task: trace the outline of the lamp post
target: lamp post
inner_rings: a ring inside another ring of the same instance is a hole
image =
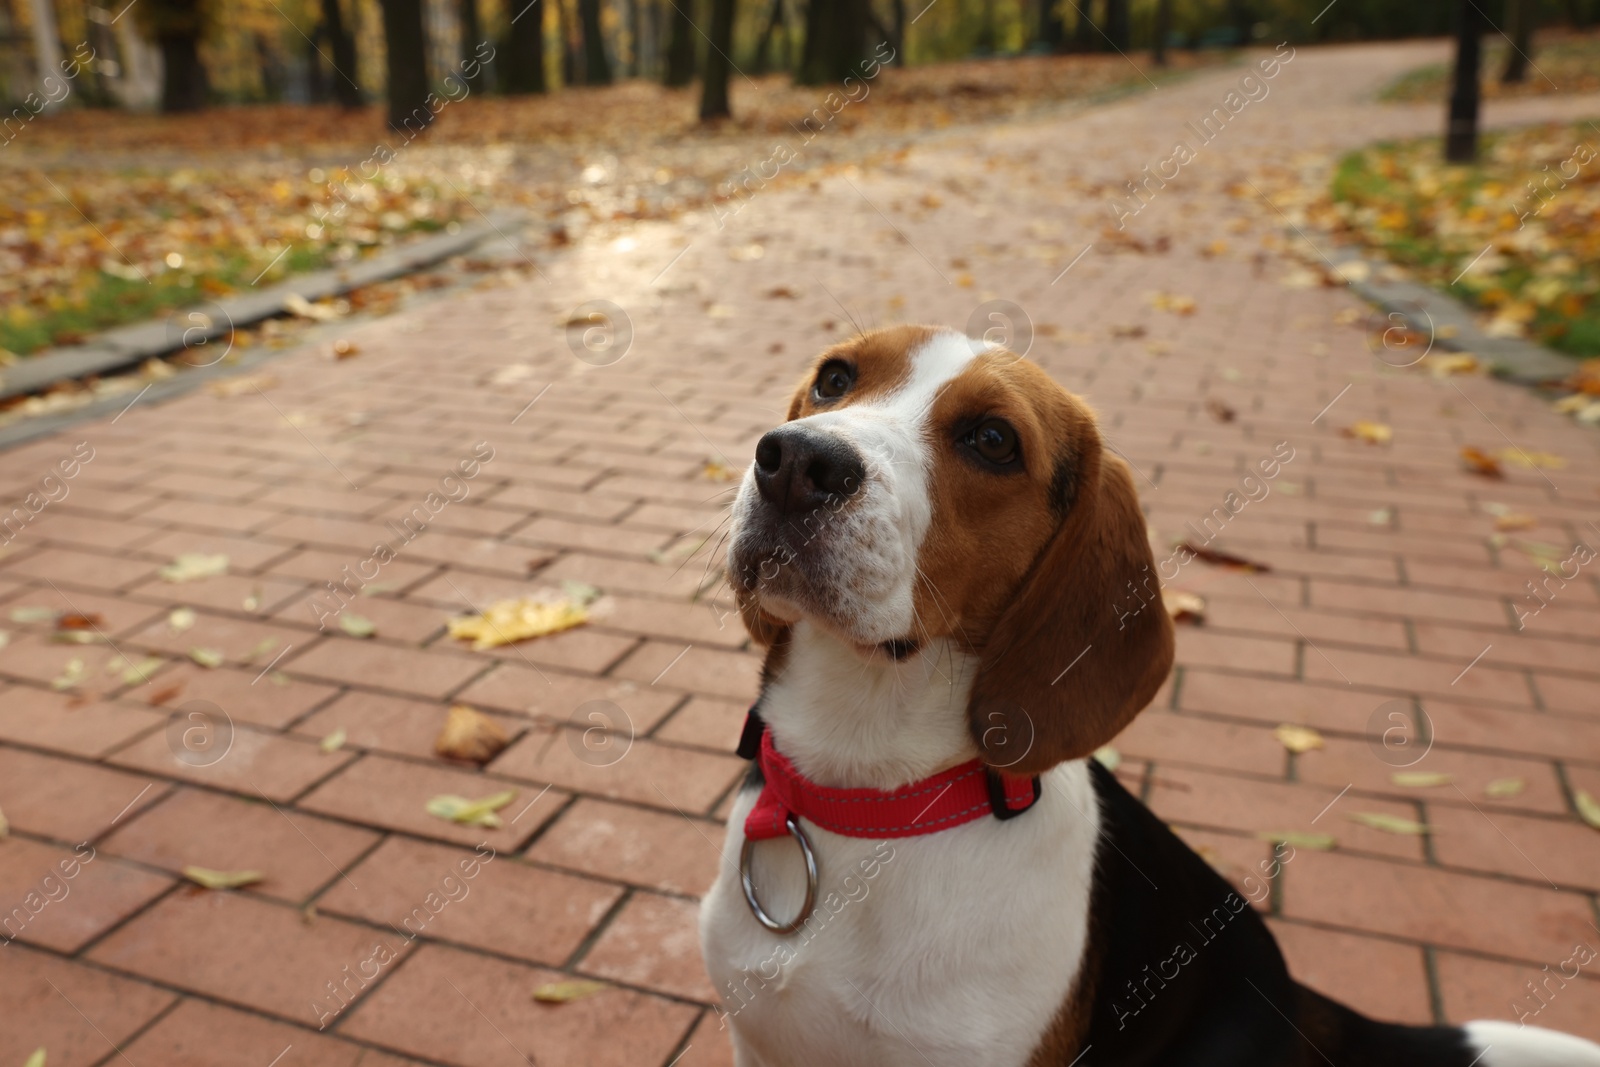
[[[1457,44],[1452,92],[1450,96],[1445,151],[1446,161],[1454,163],[1471,163],[1476,156],[1480,94],[1479,81],[1481,23],[1482,17],[1475,0],[1459,0],[1457,10]]]

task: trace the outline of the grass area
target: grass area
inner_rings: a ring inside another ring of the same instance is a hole
[[[446,105],[432,128],[411,143],[385,129],[381,109],[261,105],[171,117],[82,109],[36,118],[15,134],[0,164],[0,351],[23,355],[246,287],[279,281],[288,274],[350,261],[424,230],[475,220],[492,206],[513,205],[548,221],[551,243],[565,243],[576,225],[672,217],[734,195],[734,179],[773,157],[775,142],[790,146],[793,158],[771,181],[780,184],[902,144],[906,135],[958,124],[1010,119],[1054,105],[1149,88],[1123,56],[1044,56],[883,69],[843,95],[825,88],[795,87],[785,75],[733,82],[735,120],[704,128],[694,121],[698,93],[634,81],[603,89],[575,89],[540,97],[475,97]],[[1175,53],[1167,76],[1228,60],[1224,55]]]
[[[1600,33],[1552,33],[1537,36],[1526,78],[1520,83],[1504,84],[1500,79],[1510,47],[1503,37],[1492,33],[1485,36],[1481,88],[1484,97],[1492,99],[1600,91]],[[1408,72],[1395,80],[1380,93],[1380,99],[1399,102],[1438,102],[1447,99],[1450,90],[1451,64],[1431,64]]]
[[[1344,237],[1412,270],[1420,278],[1490,313],[1488,332],[1502,336],[1526,336],[1573,355],[1600,356],[1600,123],[1530,127],[1485,138],[1478,165],[1446,166],[1438,138],[1372,146],[1344,157],[1334,175],[1325,222]]]

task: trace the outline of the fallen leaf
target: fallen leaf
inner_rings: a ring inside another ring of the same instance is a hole
[[[225,660],[224,654],[221,650],[203,647],[194,647],[188,650],[188,657],[199,665],[208,669],[214,669],[222,666]]]
[[[1556,454],[1535,450],[1526,450],[1514,447],[1501,450],[1498,454],[1499,459],[1504,463],[1525,469],[1547,469],[1556,470],[1563,469],[1567,463],[1565,458]]]
[[[1358,284],[1370,278],[1372,272],[1370,265],[1361,260],[1357,259],[1337,264],[1333,269],[1333,273],[1343,281],[1353,284]]]
[[[0,630],[0,650],[3,650],[9,644],[10,638],[10,633],[4,630]]]
[[[425,810],[436,817],[457,823],[494,829],[502,826],[501,821],[496,812],[512,802],[517,794],[516,790],[506,790],[478,800],[472,800],[455,794],[446,794],[435,796],[426,803]]]
[[[1600,829],[1600,802],[1586,791],[1580,789],[1574,793],[1574,802],[1580,816],[1591,828]]]
[[[563,631],[584,624],[588,618],[586,608],[565,598],[549,600],[523,598],[496,602],[480,615],[448,619],[449,634],[453,639],[473,641],[473,649],[479,651]]]
[[[347,738],[347,730],[342,726],[337,728],[320,741],[319,748],[322,753],[329,754],[339,751],[345,745]]]
[[[1394,517],[1394,509],[1387,507],[1383,508],[1377,509],[1369,513],[1367,520],[1369,524],[1385,526],[1392,524]]]
[[[146,682],[164,665],[165,661],[157,657],[150,656],[135,664],[128,665],[121,673],[120,680],[124,685],[141,685]]]
[[[259,374],[231,378],[210,382],[207,387],[208,391],[217,397],[226,399],[269,389],[278,384],[278,378],[268,374]]]
[[[168,617],[168,626],[172,633],[180,634],[192,628],[197,623],[197,615],[195,611],[186,607],[173,610]]]
[[[1345,816],[1352,821],[1388,833],[1402,835],[1422,835],[1428,833],[1428,827],[1413,820],[1385,813],[1369,812],[1352,812]]]
[[[260,610],[261,606],[261,591],[259,587],[255,587],[244,599],[241,606],[246,612],[256,612]]]
[[[181,694],[184,688],[183,682],[178,682],[153,692],[148,698],[147,703],[152,706],[159,706],[164,704]]]
[[[563,594],[572,602],[580,607],[587,607],[601,598],[602,592],[598,587],[591,584],[572,580],[562,581],[561,587]]]
[[[1204,599],[1193,593],[1167,588],[1162,588],[1162,597],[1165,608],[1170,617],[1177,623],[1189,623],[1195,625],[1203,625],[1206,620],[1206,603]]]
[[[290,293],[285,296],[283,303],[286,310],[298,317],[319,321],[332,321],[340,317],[339,311],[333,306],[312,303],[299,294]]]
[[[1146,327],[1141,324],[1127,324],[1123,325],[1113,325],[1110,329],[1112,338],[1135,339],[1144,337],[1147,332]]]
[[[1093,752],[1093,758],[1109,771],[1114,771],[1120,766],[1122,759],[1120,752],[1114,747],[1108,744],[1102,746]]]
[[[1325,747],[1325,741],[1321,734],[1312,728],[1293,724],[1281,724],[1273,730],[1274,737],[1289,751],[1298,754]]]
[[[1389,444],[1392,439],[1392,428],[1387,424],[1366,420],[1360,420],[1341,431],[1344,436],[1364,441],[1369,444]]]
[[[318,910],[314,904],[309,904],[301,909],[300,916],[302,923],[307,926],[314,925],[319,917]]]
[[[87,676],[86,666],[82,659],[74,658],[65,665],[62,674],[53,679],[50,684],[53,690],[62,691],[73,687],[84,681]]]
[[[1503,474],[1497,459],[1474,446],[1465,446],[1460,449],[1460,457],[1469,471],[1490,478],[1502,478]]]
[[[797,299],[797,293],[791,288],[787,286],[779,286],[768,290],[763,294],[766,298],[773,299]]]
[[[219,890],[238,888],[260,882],[264,876],[258,871],[251,870],[233,871],[221,871],[192,865],[182,868],[183,875],[191,881],[208,889]]]
[[[97,629],[103,619],[101,615],[93,613],[66,613],[56,617],[56,627],[58,631],[75,631]]]
[[[449,708],[442,729],[434,743],[434,752],[443,757],[483,764],[490,760],[507,746],[509,739],[500,724],[493,719],[464,704],[455,704]]]
[[[1251,573],[1268,573],[1271,569],[1269,565],[1252,561],[1235,555],[1185,541],[1180,543],[1178,547],[1188,551],[1196,558],[1208,564]]]
[[[267,637],[260,641],[241,658],[241,662],[248,664],[277,647],[279,639],[275,637]]]
[[[229,565],[229,557],[224,554],[184,553],[176,557],[172,562],[160,569],[158,573],[161,578],[170,583],[183,583],[225,574]]]
[[[1259,840],[1277,844],[1285,844],[1298,848],[1304,848],[1315,851],[1327,851],[1336,847],[1337,841],[1331,834],[1299,831],[1260,831],[1254,836]]]
[[[592,996],[609,988],[608,983],[592,980],[569,980],[559,982],[544,984],[536,988],[532,996],[535,1001],[548,1004],[561,1004],[579,1000]]]
[[[2,811],[0,811],[0,840],[9,836],[10,826]]]
[[[1391,782],[1396,785],[1411,788],[1431,788],[1451,784],[1454,780],[1452,774],[1437,772],[1427,772],[1401,771],[1390,774]]]
[[[1208,412],[1217,422],[1227,423],[1234,421],[1236,417],[1236,411],[1218,398],[1208,398],[1205,405]]]
[[[340,339],[333,343],[332,350],[336,360],[345,360],[354,357],[360,353],[360,348],[355,343],[345,339]]]
[[[340,614],[339,623],[341,630],[348,635],[358,638],[371,638],[377,631],[374,623],[365,617],[346,611]]]
[[[717,460],[706,460],[703,466],[702,474],[708,480],[720,483],[731,481],[736,476],[736,472],[724,462]]]
[[[1537,518],[1531,515],[1513,512],[1500,515],[1496,519],[1494,525],[1497,531],[1513,531],[1533,528],[1539,524]]]
[[[1154,309],[1185,316],[1194,314],[1197,309],[1197,303],[1193,297],[1185,295],[1158,292],[1151,295],[1149,302]]]
[[[24,1063],[22,1067],[46,1067],[46,1048],[42,1046],[34,1051]]]
[[[24,624],[53,620],[56,615],[56,610],[46,607],[26,606],[13,609],[10,613],[9,617],[12,622]]]
[[[1506,799],[1518,796],[1524,791],[1526,784],[1524,779],[1518,777],[1497,778],[1488,782],[1485,788],[1485,795],[1493,799]]]

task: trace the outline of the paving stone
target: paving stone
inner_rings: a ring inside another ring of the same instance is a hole
[[[255,798],[285,803],[356,758],[355,752],[322,752],[315,743],[261,731],[254,727],[230,723],[227,717],[217,715],[213,707],[195,702],[178,706],[168,729],[148,735],[109,758],[111,763],[167,778],[176,778],[215,789],[230,790]]]
[[[349,692],[298,724],[294,732],[321,741],[341,729],[346,732],[346,746],[426,759],[436,758],[434,744],[444,724],[448,707],[444,702],[425,702],[373,693]],[[520,720],[484,710],[491,720],[498,722],[508,737],[514,739],[527,725]]]
[[[400,1067],[417,1062],[374,1050],[370,1047],[326,1036],[251,1013],[187,997],[179,1005],[124,1050],[132,1063],[158,1063],[168,1067],[231,1067],[243,1063],[270,1065],[277,1056],[297,1067]]]
[[[16,837],[0,851],[0,935],[68,953],[75,951],[168,889],[173,880],[141,870],[103,854],[87,844],[68,849]]]
[[[170,786],[153,777],[40,754],[0,745],[0,809],[14,828],[72,844],[91,841],[109,828],[160,799]]]
[[[175,995],[137,980],[125,978],[14,943],[5,948],[6,966],[0,968],[0,1001],[7,1005],[6,1025],[0,1028],[0,1061],[21,1064],[39,1048],[46,1048],[50,1067],[88,1067],[114,1055],[114,1049],[176,1001]]]
[[[495,773],[517,779],[535,781],[602,797],[626,799],[656,807],[675,808],[692,814],[705,812],[745,771],[745,762],[732,755],[716,755],[688,749],[678,749],[637,737],[629,744],[625,735],[606,736],[604,746],[586,730],[575,727],[534,728],[490,764]]]
[[[124,744],[144,731],[161,727],[168,721],[166,714],[145,708],[101,701],[84,702],[66,694],[23,686],[14,686],[0,690],[0,738],[31,747],[86,757],[100,756]]]
[[[535,718],[579,723],[586,728],[596,723],[588,717],[591,710],[611,715],[616,721],[614,728],[626,730],[630,724],[635,734],[647,734],[683,697],[681,690],[642,685],[624,679],[583,677],[515,662],[504,662],[457,694],[459,700],[477,706],[502,709]],[[622,715],[601,704],[583,711],[585,705],[599,700],[620,708]]]
[[[1595,980],[1594,952],[1600,949],[1592,935],[1536,965],[1495,961],[1449,952],[1438,952],[1436,965],[1442,1004],[1447,1017],[1453,1021],[1497,1019],[1561,1031],[1600,1041],[1600,981]],[[1581,943],[1589,952],[1574,952]]]
[[[531,860],[677,894],[698,895],[709,889],[717,872],[724,831],[721,823],[582,797],[537,839],[526,853]]]

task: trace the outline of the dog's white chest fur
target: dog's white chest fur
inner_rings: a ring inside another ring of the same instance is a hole
[[[744,900],[738,869],[745,818],[755,801],[755,791],[741,793],[731,815],[719,878],[701,907],[702,948],[710,977],[722,997],[739,1067],[947,1067],[1024,1065],[1071,990],[1082,959],[1099,822],[1097,803],[1085,763],[1078,760],[1047,772],[1040,802],[1020,817],[1004,822],[986,818],[943,832],[888,841],[849,838],[808,826],[820,869],[814,920],[791,935],[774,935],[758,924]],[[940,746],[922,733],[939,733],[950,720],[944,702],[964,700],[963,665],[959,658],[943,660],[954,686],[938,678],[919,697],[916,684],[856,719],[849,694],[777,684],[763,698],[769,724],[796,718],[795,748],[827,737],[831,749],[870,756],[879,737],[901,752]],[[798,912],[805,884],[797,845],[787,836],[757,845],[753,870],[763,906],[783,920]],[[805,670],[813,665],[791,662],[785,676],[816,679],[834,672]],[[874,702],[871,686],[857,673],[861,701]],[[794,702],[826,697],[832,702],[801,710]],[[875,736],[839,737],[866,728]],[[885,707],[904,712],[885,721]]]

